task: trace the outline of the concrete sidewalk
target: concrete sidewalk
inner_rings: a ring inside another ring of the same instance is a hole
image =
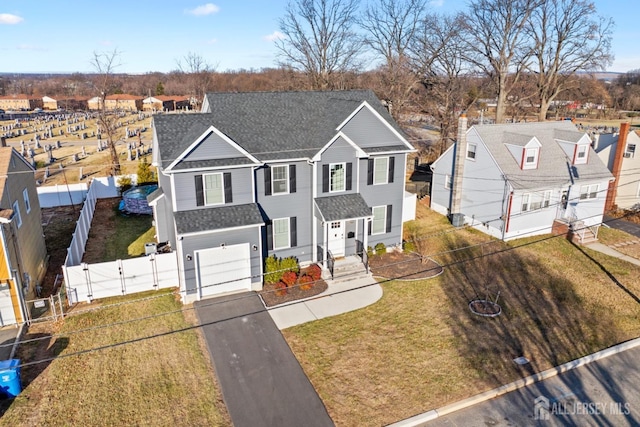
[[[280,330],[293,326],[327,317],[333,316],[363,308],[376,302],[382,297],[383,292],[381,287],[370,273],[368,276],[349,280],[345,279],[327,280],[328,288],[325,292],[305,300],[294,301],[267,309],[269,313]]]
[[[618,251],[611,247],[598,242],[594,242],[586,245],[587,248],[597,251],[610,256],[615,257],[636,265],[640,266],[640,260],[626,255]]]

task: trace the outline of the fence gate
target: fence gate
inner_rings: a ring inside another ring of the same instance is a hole
[[[43,298],[26,301],[27,311],[27,323],[30,325],[35,322],[57,320],[64,317],[64,307],[62,290],[58,292],[58,293],[47,298]]]

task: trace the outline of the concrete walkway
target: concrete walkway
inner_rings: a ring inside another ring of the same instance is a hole
[[[280,330],[293,326],[327,317],[333,316],[363,308],[376,302],[382,297],[383,292],[381,287],[370,273],[368,276],[347,280],[327,280],[328,288],[325,292],[305,300],[294,301],[274,307],[268,309],[269,313]]]
[[[611,247],[598,242],[594,242],[585,246],[588,248],[602,253],[610,256],[615,257],[636,265],[640,266],[640,260],[626,255],[618,251]]]

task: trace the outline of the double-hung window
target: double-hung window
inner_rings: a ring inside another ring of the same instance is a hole
[[[373,185],[383,184],[387,184],[389,171],[388,167],[389,159],[388,157],[379,157],[374,159],[374,180]]]
[[[271,171],[272,182],[272,190],[273,194],[284,194],[289,193],[289,167],[286,165],[280,165],[276,166],[271,166],[272,172]]]
[[[22,224],[21,215],[18,201],[17,200],[13,203],[12,207],[14,214],[13,220],[15,223],[17,228],[20,228]]]
[[[31,206],[29,197],[28,190],[26,187],[23,191],[23,197],[25,204],[26,211],[27,215],[31,210]]]
[[[580,198],[581,200],[597,198],[598,193],[599,189],[599,185],[598,184],[594,184],[592,185],[585,185],[581,186],[580,193]]]
[[[467,159],[475,160],[476,158],[477,145],[476,144],[468,143],[467,146],[467,153],[466,155]]]
[[[345,174],[345,163],[336,163],[330,165],[330,192],[336,192],[345,191],[345,181],[346,183]]]
[[[272,223],[273,231],[273,250],[288,248],[291,246],[290,239],[290,218],[281,218],[279,219],[274,219]]]
[[[214,173],[212,174],[208,174],[203,176],[204,195],[204,200],[206,205],[215,205],[224,203],[224,188],[223,173]]]
[[[385,233],[386,229],[386,216],[387,206],[377,206],[372,208],[373,217],[371,229],[371,233],[372,235]]]

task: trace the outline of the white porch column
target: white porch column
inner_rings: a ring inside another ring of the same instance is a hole
[[[369,219],[368,218],[364,218],[363,221],[363,251],[365,251],[366,253],[368,246],[368,232],[367,234],[368,228],[368,223]]]
[[[328,267],[327,263],[328,255],[328,247],[327,243],[328,239],[328,227],[329,223],[324,221],[323,226],[323,266],[326,270]]]

